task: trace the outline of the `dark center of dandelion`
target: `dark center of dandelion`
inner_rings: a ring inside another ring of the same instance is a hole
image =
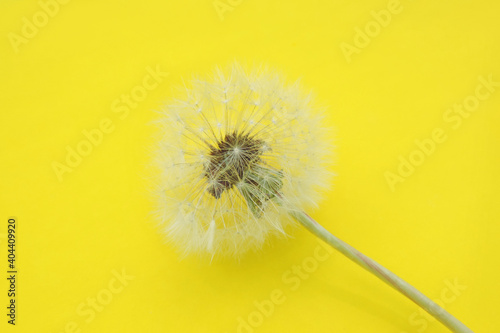
[[[205,175],[209,180],[210,184],[208,190],[214,197],[218,199],[224,191],[229,189],[241,182],[246,180],[248,172],[259,164],[264,142],[251,137],[247,134],[233,132],[227,135],[217,143],[215,147],[212,146],[209,153],[208,163],[205,168]]]
[[[255,216],[259,217],[263,210],[264,203],[275,196],[282,187],[282,172],[276,170],[266,165],[261,158],[266,148],[265,142],[243,133],[233,132],[224,136],[215,146],[210,146],[210,150],[208,154],[208,160],[205,166],[205,176],[209,181],[208,191],[214,198],[219,199],[224,191],[236,187],[243,196],[252,212]]]

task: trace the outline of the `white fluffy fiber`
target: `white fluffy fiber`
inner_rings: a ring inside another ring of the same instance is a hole
[[[165,107],[160,120],[161,138],[156,153],[160,176],[158,190],[158,216],[169,239],[179,247],[184,254],[197,253],[212,256],[238,256],[248,251],[260,249],[270,234],[285,234],[288,225],[295,223],[288,213],[291,209],[306,209],[317,204],[320,189],[329,183],[330,174],[326,166],[330,160],[332,146],[322,122],[321,113],[313,107],[310,98],[301,92],[298,83],[287,85],[279,75],[263,67],[247,73],[239,64],[234,64],[226,70],[216,70],[214,76],[207,80],[195,79],[184,89],[178,99]],[[282,174],[283,185],[280,190],[281,199],[266,200],[263,206],[263,214],[259,217],[252,213],[241,194],[242,190],[259,192],[259,188],[242,184],[245,188],[234,187],[224,191],[218,199],[208,192],[210,182],[205,173],[209,151],[226,135],[233,132],[250,134],[253,138],[264,141],[259,167],[279,170]]]

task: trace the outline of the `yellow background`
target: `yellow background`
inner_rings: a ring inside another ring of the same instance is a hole
[[[355,43],[356,27],[362,29],[374,19],[371,12],[388,8],[388,1],[315,1],[221,0],[232,9],[219,15],[212,1],[73,1],[61,5],[57,13],[38,28],[36,34],[15,49],[8,36],[21,35],[25,16],[30,22],[43,9],[37,1],[2,0],[0,4],[0,157],[1,271],[6,272],[6,226],[9,215],[18,218],[18,321],[15,327],[6,324],[7,280],[1,281],[1,332],[237,332],[239,316],[245,320],[256,311],[255,301],[269,300],[272,290],[281,290],[287,299],[252,329],[256,332],[448,332],[443,326],[418,313],[418,307],[337,253],[318,264],[295,291],[283,278],[294,265],[311,262],[319,242],[305,230],[296,230],[291,240],[275,240],[259,254],[252,254],[237,262],[206,263],[193,257],[182,261],[157,230],[150,214],[153,205],[148,194],[147,167],[155,127],[149,124],[162,104],[173,96],[174,88],[195,74],[210,74],[216,65],[225,65],[235,60],[250,64],[268,63],[313,91],[319,104],[328,106],[327,125],[336,127],[337,157],[335,187],[312,216],[334,233],[401,276],[432,298],[445,301],[446,308],[477,332],[499,331],[499,200],[500,88],[490,96],[455,129],[442,118],[448,108],[474,94],[480,76],[500,81],[500,4],[495,1],[401,1],[386,27],[372,33],[369,44],[347,59],[340,45]],[[397,173],[399,155],[407,157],[418,148],[414,141],[430,138],[434,128],[442,128],[448,138],[392,192],[384,176],[387,171]],[[110,119],[114,128],[61,182],[53,169],[53,162],[65,163],[67,145],[74,148],[86,138],[81,131],[97,128],[103,119]],[[112,103],[141,84],[150,67],[170,74],[124,118],[113,111]],[[92,319],[78,311],[92,298],[109,296],[109,283],[118,287],[113,274],[123,270],[132,278]],[[454,281],[467,288],[451,294],[448,284]]]

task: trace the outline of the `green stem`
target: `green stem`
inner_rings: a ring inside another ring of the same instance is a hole
[[[350,259],[376,276],[387,284],[400,292],[421,307],[447,327],[453,332],[462,333],[469,333],[473,332],[460,321],[408,283],[387,269],[336,237],[320,225],[317,222],[304,212],[291,212],[290,214],[308,230]]]

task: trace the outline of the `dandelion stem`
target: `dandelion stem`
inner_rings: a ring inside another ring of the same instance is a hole
[[[473,332],[455,317],[408,283],[393,273],[370,258],[366,256],[348,244],[337,238],[319,224],[307,214],[303,212],[292,211],[290,214],[308,230],[350,259],[376,276],[387,284],[400,292],[421,307],[447,327],[453,332],[462,333],[469,333]]]

